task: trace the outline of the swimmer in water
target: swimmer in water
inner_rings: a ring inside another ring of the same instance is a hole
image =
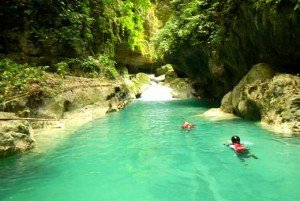
[[[257,157],[249,152],[249,149],[242,144],[241,145],[239,136],[235,135],[231,137],[231,142],[225,143],[223,144],[227,146],[228,146],[235,151],[235,152],[239,158],[242,162],[245,162],[244,158],[249,158],[251,157],[255,159],[259,159]]]
[[[187,130],[192,130],[190,129],[195,128],[195,125],[190,123],[187,121],[185,121],[183,125],[182,124],[181,128]]]

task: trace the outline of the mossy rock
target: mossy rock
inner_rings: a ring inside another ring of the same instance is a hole
[[[173,68],[171,64],[167,64],[165,65],[160,67],[156,69],[155,76],[160,76],[165,74],[169,71],[173,71]]]
[[[177,75],[175,71],[173,70],[168,70],[170,71],[166,72],[165,77],[165,82],[168,83],[173,82],[171,81],[177,78]]]
[[[107,67],[105,70],[105,77],[112,80],[117,79],[120,77],[119,73],[116,69],[115,67],[109,66],[111,67]]]
[[[143,73],[137,73],[133,79],[132,77],[132,80],[126,82],[127,88],[128,86],[129,92],[131,97],[134,98],[138,96],[142,93],[142,88],[145,84],[146,85],[150,84],[151,81],[149,76],[147,74]]]
[[[173,97],[178,98],[189,98],[193,97],[193,90],[191,86],[191,82],[190,79],[186,78],[174,78],[168,85],[172,88],[173,92],[172,90]]]
[[[120,67],[118,67],[117,70],[120,76],[122,76],[124,78],[129,79],[129,74],[128,69],[124,66]]]
[[[143,85],[144,84],[150,84],[150,79],[148,75],[144,73],[137,73],[135,78],[137,82],[138,83]]]
[[[232,92],[228,92],[223,98],[221,102],[221,110],[227,113],[233,113],[232,98]]]
[[[236,113],[241,115],[240,113],[241,105],[239,106],[240,103],[243,99],[243,91],[244,91],[247,84],[250,84],[256,81],[260,81],[273,78],[275,76],[276,72],[270,65],[262,63],[261,63],[254,65],[251,69],[242,79],[236,87],[235,86],[232,92],[232,103],[233,109]]]

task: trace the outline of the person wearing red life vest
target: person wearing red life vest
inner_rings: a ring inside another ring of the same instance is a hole
[[[228,145],[236,152],[242,152],[246,151],[246,147],[240,143],[240,139],[239,136],[235,136],[237,135],[233,136],[232,136],[231,140],[231,144]]]
[[[247,148],[242,144],[240,142],[240,137],[236,135],[234,135],[233,137],[232,135],[231,142],[227,143],[224,144],[228,146],[235,151],[240,159],[244,161],[243,157],[244,158],[248,158],[252,157],[253,158],[258,159],[255,155],[251,154]]]

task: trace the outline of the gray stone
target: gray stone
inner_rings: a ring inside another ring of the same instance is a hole
[[[232,92],[228,92],[223,98],[221,102],[221,110],[227,113],[233,113],[232,98]]]
[[[288,74],[279,74],[271,78],[267,79],[268,77],[272,76],[273,72],[263,71],[266,72],[263,76],[254,74],[248,77],[245,77],[235,89],[235,100],[232,96],[232,104],[234,108],[234,111],[230,111],[230,95],[226,94],[223,99],[221,109],[226,112],[235,112],[240,116],[249,119],[261,119],[261,121],[270,125],[278,132],[288,134],[300,134],[300,77]]]
[[[17,154],[28,150],[34,148],[36,144],[34,139],[32,135],[32,130],[28,122],[19,120],[15,120],[17,121],[1,121],[0,124],[0,157],[5,157]]]
[[[244,76],[237,86],[233,88],[232,95],[232,104],[234,112],[243,117],[244,113],[239,109],[251,111],[251,108],[244,108],[245,104],[239,107],[240,102],[244,99],[244,95],[243,92],[245,89],[246,85],[254,82],[255,81],[260,80],[271,79],[276,73],[276,72],[272,67],[268,65],[263,63],[259,63],[259,64],[254,65],[250,71]]]

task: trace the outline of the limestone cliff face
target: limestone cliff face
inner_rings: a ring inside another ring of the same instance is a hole
[[[63,119],[69,117],[68,113],[92,105],[96,105],[100,108],[104,108],[105,113],[119,110],[120,105],[126,105],[132,98],[129,93],[129,90],[125,83],[121,79],[113,80],[105,80],[68,76],[63,79],[47,73],[46,77],[47,81],[44,87],[41,87],[35,95],[26,96],[11,102],[6,105],[7,110],[23,116],[28,116],[38,118],[42,118]]]
[[[48,127],[53,128],[64,128],[65,122],[78,121],[79,117],[83,123],[108,113],[120,110],[133,99],[140,95],[144,84],[148,84],[151,82],[147,74],[140,73],[133,76],[130,80],[128,76],[127,79],[105,80],[67,76],[63,79],[51,74],[46,74],[47,84],[33,95],[33,94],[11,101],[6,104],[6,113],[1,113],[0,118],[8,119],[19,118],[14,114],[37,119],[29,121],[9,120],[11,121],[0,121],[0,157],[5,157],[20,153],[35,147],[34,132],[32,128],[36,129]],[[39,121],[40,118],[52,121]],[[9,111],[15,113],[7,113]]]
[[[222,101],[221,109],[226,112],[238,114],[240,116],[249,119],[260,120],[270,125],[278,132],[288,134],[300,134],[300,80],[299,76],[296,76],[288,74],[277,74],[275,75],[273,71],[269,71],[271,67],[259,64],[254,66],[252,70],[248,73],[232,91],[225,95]]]
[[[250,69],[254,65],[261,62],[269,64],[282,72],[291,73],[299,73],[299,64],[300,54],[299,50],[300,42],[300,19],[299,10],[295,9],[292,3],[288,1],[283,1],[275,7],[267,6],[261,8],[257,8],[254,2],[241,1],[236,7],[232,14],[233,18],[227,21],[226,34],[216,39],[221,41],[217,47],[213,47],[204,40],[195,45],[188,39],[180,41],[171,54],[166,56],[167,62],[173,64],[179,74],[183,76],[187,76],[198,82],[193,86],[200,96],[207,96],[219,98],[223,97],[227,92],[233,89]]]

